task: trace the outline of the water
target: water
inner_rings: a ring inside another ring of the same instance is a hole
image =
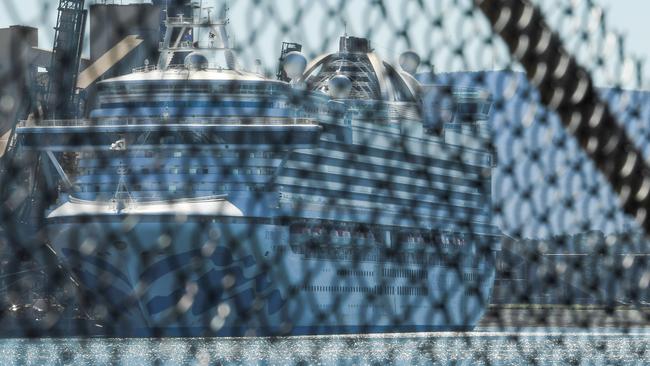
[[[12,339],[0,340],[0,365],[142,365],[146,364],[163,365],[240,365],[316,364],[323,365],[381,365],[388,364],[409,365],[413,364],[470,365],[520,365],[525,364],[558,365],[564,364],[585,365],[613,364],[640,365],[650,364],[650,330],[596,330],[567,330],[552,332],[543,329],[510,331],[483,329],[475,332],[457,333],[437,333],[273,338],[201,338],[133,339],[46,339],[38,340]]]

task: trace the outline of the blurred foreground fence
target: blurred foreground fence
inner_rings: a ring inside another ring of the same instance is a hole
[[[41,1],[42,19],[57,19],[53,53],[42,48],[54,24],[33,22],[25,6],[15,2],[3,5],[15,24],[32,25],[0,29],[0,44],[12,51],[0,56],[0,108],[3,155],[1,163],[0,309],[5,337],[108,336],[230,336],[356,334],[540,327],[550,332],[565,328],[643,329],[649,321],[647,243],[650,172],[647,165],[650,107],[641,61],[627,54],[622,37],[609,28],[599,2],[527,1],[293,1],[283,3],[250,1],[203,3],[153,1],[145,4],[61,1],[58,10]]]

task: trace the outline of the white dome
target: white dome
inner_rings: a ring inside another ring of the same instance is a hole
[[[184,64],[187,69],[192,70],[204,70],[208,68],[209,64],[207,57],[199,52],[192,52],[186,56],[184,60]]]
[[[307,65],[307,60],[305,56],[301,53],[296,51],[288,52],[283,59],[283,69],[288,77],[292,80],[300,78],[304,72]]]
[[[413,51],[406,51],[400,55],[399,60],[400,67],[406,72],[411,75],[415,75],[417,69],[420,64],[421,60],[418,54]]]
[[[337,74],[329,79],[328,83],[328,87],[330,96],[334,99],[343,99],[347,98],[350,94],[352,87],[352,83],[350,79],[346,76],[341,74]]]

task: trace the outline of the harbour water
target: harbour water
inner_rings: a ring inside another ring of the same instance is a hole
[[[288,364],[349,365],[421,364],[444,365],[519,365],[531,364],[544,365],[602,365],[607,364],[630,365],[642,365],[650,363],[650,329],[567,329],[515,329],[479,328],[473,332],[457,332],[378,335],[288,337],[278,338],[198,338],[132,339],[7,339],[0,341],[0,365],[167,365],[284,365]]]

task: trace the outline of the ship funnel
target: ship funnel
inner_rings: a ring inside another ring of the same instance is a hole
[[[365,38],[343,36],[340,38],[339,45],[339,52],[362,53],[367,53],[372,51],[369,40]]]

